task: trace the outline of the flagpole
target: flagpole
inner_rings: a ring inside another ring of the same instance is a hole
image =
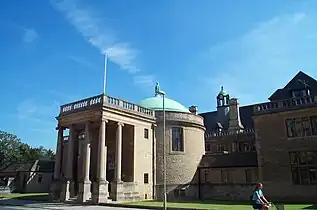
[[[107,66],[107,61],[108,57],[107,53],[105,53],[104,68],[104,78],[103,87],[104,85],[103,90],[103,94],[106,94],[106,80]]]

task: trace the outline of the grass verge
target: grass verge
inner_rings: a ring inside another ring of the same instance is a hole
[[[196,209],[200,209],[219,210],[240,210],[251,209],[253,208],[249,205],[245,203],[241,203],[226,201],[198,201],[196,202],[170,202],[166,205],[169,207],[181,208]],[[317,205],[307,204],[286,204],[284,208],[288,210],[313,209],[317,209]],[[163,206],[163,202],[151,201],[144,201],[140,202],[132,202],[124,203],[128,205],[145,206],[149,206],[158,207]]]

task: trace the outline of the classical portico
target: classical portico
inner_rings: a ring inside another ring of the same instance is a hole
[[[104,95],[97,96],[61,106],[60,114],[57,118],[58,122],[58,136],[56,152],[56,160],[54,176],[54,181],[51,194],[53,199],[59,198],[61,201],[76,200],[81,203],[90,201],[95,204],[108,202],[110,200],[124,201],[125,200],[138,200],[153,196],[152,183],[152,178],[150,183],[151,187],[148,187],[149,183],[144,182],[145,175],[152,177],[153,161],[153,155],[145,156],[153,151],[152,128],[155,123],[154,111],[141,107],[137,105],[108,96]],[[142,161],[142,166],[137,164]],[[145,136],[145,132],[151,135]]]

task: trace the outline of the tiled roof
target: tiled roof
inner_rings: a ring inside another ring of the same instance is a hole
[[[224,168],[229,167],[245,167],[256,166],[258,165],[257,160],[257,156],[256,152],[250,152],[240,153],[236,152],[238,153],[221,154],[217,155],[214,154],[210,154],[204,155],[199,165],[199,167]]]
[[[35,166],[33,170],[40,172],[53,172],[54,170],[54,166],[55,162],[53,161],[43,160],[39,160],[37,161],[28,162],[22,163],[14,163],[0,170],[0,173],[7,173],[24,172],[31,171],[33,166]]]
[[[302,82],[305,82],[310,90],[311,91],[311,95],[317,95],[317,81],[313,78],[301,71],[297,73],[293,79],[289,81],[289,82],[284,88],[276,90],[269,98],[269,100],[274,101],[288,99],[292,97],[291,92],[291,90],[297,90],[305,88],[305,84]]]
[[[279,89],[274,92],[268,99],[274,101],[288,99],[292,97],[290,90],[293,90],[305,88],[304,82],[307,84],[311,92],[311,95],[317,95],[317,82],[315,79],[300,71],[296,75],[283,89]],[[218,128],[217,123],[222,120],[218,118],[217,110],[210,112],[203,113],[199,114],[204,118],[205,128],[206,126],[206,133],[214,132]],[[254,125],[253,126],[253,121],[252,117],[254,112],[253,111],[254,105],[245,106],[239,107],[240,115],[241,122],[245,129],[252,129]],[[224,130],[228,129],[228,121],[225,121],[225,124],[222,124]]]
[[[198,114],[204,118],[204,124],[206,128],[206,133],[209,133],[215,131],[217,128],[217,123],[219,122],[218,118],[217,111],[212,111],[214,112],[209,112]],[[253,127],[253,122],[252,118],[253,112],[253,106],[251,105],[249,106],[247,106],[239,107],[240,115],[241,122],[245,129],[252,129]],[[225,123],[227,124],[222,125],[225,130],[228,128],[228,123]]]

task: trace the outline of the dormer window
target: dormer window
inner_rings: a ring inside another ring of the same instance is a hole
[[[305,97],[310,95],[310,93],[309,89],[306,89],[302,90],[298,90],[292,91],[292,97],[294,98],[298,98]]]

